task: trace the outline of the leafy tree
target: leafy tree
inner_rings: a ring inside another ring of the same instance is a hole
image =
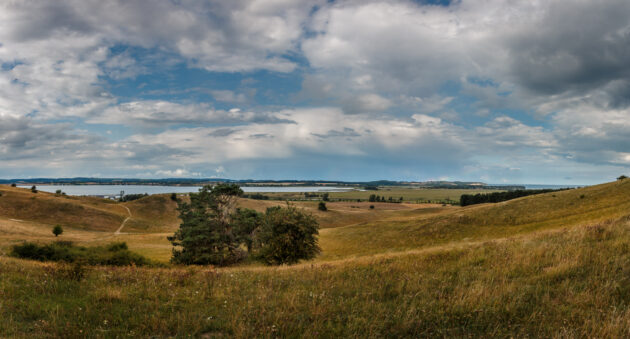
[[[376,198],[377,196],[375,194],[371,194],[369,197],[368,201],[370,202],[374,202],[377,201]]]
[[[302,211],[289,204],[286,208],[278,207],[268,208],[264,216],[260,231],[256,239],[259,250],[259,258],[269,264],[293,264],[302,259],[310,259],[316,256],[321,251],[319,247],[317,238],[319,226],[316,220],[313,216]]]
[[[329,193],[324,193],[322,197],[322,200],[325,201],[329,201]]]
[[[225,266],[236,262],[243,258],[243,252],[239,247],[239,241],[233,229],[231,219],[237,197],[244,193],[237,184],[220,184],[213,187],[207,185],[201,188],[199,192],[190,194],[190,203],[179,201],[178,208],[182,222],[179,229],[173,236],[168,238],[174,246],[179,247],[174,249],[171,261],[175,263]]]
[[[59,190],[56,190],[55,195],[57,196],[61,196],[63,193],[61,189],[57,189]]]
[[[63,232],[63,228],[59,225],[57,225],[53,228],[52,232],[56,237],[62,234]]]
[[[232,222],[234,232],[237,242],[244,243],[247,248],[248,253],[251,253],[253,248],[254,240],[262,222],[263,214],[254,210],[245,208],[243,209],[238,208],[234,214],[233,213]]]
[[[625,175],[622,175],[618,177],[617,180],[623,180],[629,178]]]
[[[327,207],[325,203],[325,202],[321,201],[323,202],[319,202],[318,209],[318,210],[323,211],[327,211]]]

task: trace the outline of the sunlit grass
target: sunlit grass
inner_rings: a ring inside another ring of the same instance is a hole
[[[299,337],[628,337],[630,331],[630,179],[588,188],[528,197],[503,203],[465,207],[425,206],[421,209],[377,211],[374,219],[347,226],[322,229],[320,239],[323,252],[317,259],[292,266],[271,267],[250,263],[230,268],[174,267],[166,269],[97,267],[88,269],[84,280],[78,281],[68,278],[66,266],[0,257],[0,334],[10,337],[114,337],[120,336]],[[131,250],[166,262],[170,256],[170,245],[165,237],[169,232],[96,236],[79,229],[70,229],[67,235],[86,243],[99,244],[111,241],[127,241]],[[7,231],[21,225],[12,236],[12,242],[21,235],[45,239],[46,224],[33,227],[3,218]],[[338,213],[352,213],[352,206],[339,206]],[[356,215],[371,213],[360,209]]]

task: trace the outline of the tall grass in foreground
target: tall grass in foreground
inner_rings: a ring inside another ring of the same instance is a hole
[[[105,267],[92,269],[81,282],[67,278],[63,266],[0,257],[0,332],[3,336],[34,337],[67,337],[166,336],[285,337],[524,337],[626,337],[630,335],[630,218],[624,217],[615,221],[487,242],[456,249],[432,249],[422,253],[411,253],[318,264],[276,268],[240,268],[217,270],[202,268],[162,269]]]

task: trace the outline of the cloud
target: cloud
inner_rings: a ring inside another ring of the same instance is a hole
[[[191,172],[185,169],[179,168],[178,169],[172,170],[159,170],[155,172],[155,176],[160,177],[177,178],[181,178],[200,177],[202,173],[195,172]]]
[[[335,176],[345,172],[379,173],[415,177],[417,171],[437,177],[457,175],[457,171],[503,179],[533,171],[543,173],[535,164],[555,165],[575,180],[628,168],[630,105],[630,3],[620,0],[597,3],[586,1],[454,1],[445,7],[414,1],[299,1],[277,0],[120,2],[67,0],[51,2],[5,2],[0,5],[0,159],[6,168],[42,169],[41,162],[54,169],[71,168],[76,171],[124,173],[138,165],[153,176],[185,169],[191,173],[212,173],[214,167],[226,172],[265,176],[257,168],[272,173],[309,172],[311,167]],[[198,69],[190,89],[172,88],[171,80],[189,71],[184,68]]]
[[[212,95],[217,101],[231,103],[244,103],[248,100],[247,99],[246,95],[242,93],[235,93],[234,91],[226,90],[214,90],[210,92]]]
[[[241,123],[290,123],[291,121],[284,119],[280,116],[268,113],[264,113],[246,112],[239,109],[221,110],[216,110],[207,104],[182,104],[166,101],[137,101],[125,103],[110,107],[106,109],[101,113],[85,120],[90,123],[107,124],[133,125],[154,126],[165,126],[174,124]]]

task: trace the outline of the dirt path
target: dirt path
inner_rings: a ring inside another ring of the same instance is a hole
[[[121,205],[123,207],[127,210],[129,216],[125,219],[124,220],[121,224],[119,228],[114,232],[114,235],[120,235],[121,233],[121,231],[129,219],[131,219],[132,215],[132,214],[128,207]]]

